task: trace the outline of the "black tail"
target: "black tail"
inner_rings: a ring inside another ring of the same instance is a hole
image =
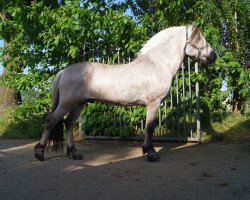
[[[56,151],[54,152],[61,151],[63,148],[63,144],[64,138],[63,131],[64,127],[63,124],[63,119],[61,119],[56,125],[52,131],[51,130],[50,136],[48,140],[48,148],[49,146],[50,148],[52,143],[52,151]],[[58,105],[59,101],[59,82],[63,71],[60,71],[56,76],[53,84],[52,91],[53,91],[52,98],[52,104],[51,113],[55,111]],[[48,116],[49,119],[50,115],[50,113]]]
[[[59,152],[57,151],[62,151],[64,146],[63,144],[64,138],[63,131],[64,125],[63,127],[64,122],[63,124],[63,120],[64,119],[60,120],[52,131],[51,130],[50,136],[48,140],[48,145],[50,148],[52,143],[52,151]]]

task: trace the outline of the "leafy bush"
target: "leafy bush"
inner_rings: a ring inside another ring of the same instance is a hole
[[[135,131],[136,127],[140,127],[139,123],[145,118],[146,113],[145,108],[141,107],[121,107],[108,105],[101,103],[91,103],[83,110],[82,115],[84,119],[83,128],[86,134],[95,136],[100,135],[108,135],[126,137],[133,135],[140,130],[136,130]]]
[[[45,112],[41,111],[40,107],[35,104],[21,104],[23,105],[9,107],[3,111],[3,115],[0,119],[0,136],[6,137],[9,138],[26,138],[39,139],[42,134],[44,127]],[[47,107],[46,105],[43,109]]]

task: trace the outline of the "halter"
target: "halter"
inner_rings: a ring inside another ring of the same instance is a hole
[[[190,43],[190,41],[188,39],[188,26],[186,26],[186,43],[184,48],[184,52],[186,55],[186,49],[188,44],[195,49],[198,50],[198,53],[197,58],[199,62],[200,60],[201,53],[207,46],[208,45],[200,47],[199,47],[194,44]]]

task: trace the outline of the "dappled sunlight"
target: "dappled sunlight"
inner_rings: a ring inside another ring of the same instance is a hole
[[[192,147],[197,145],[197,143],[186,143],[182,145],[179,145],[176,147],[170,149],[170,151],[177,150],[185,148]]]
[[[140,157],[142,157],[142,152],[141,148],[137,147],[129,147],[125,149],[121,149],[124,151],[122,153],[121,150],[109,152],[107,152],[101,155],[96,156],[93,160],[87,161],[86,164],[90,166],[97,166],[104,165],[108,163],[113,163],[128,160]],[[156,151],[160,151],[163,147],[155,147]]]
[[[9,141],[1,147],[0,154],[0,158],[6,159],[8,154],[15,155],[15,159],[22,159],[26,161],[24,163],[15,165],[11,167],[10,172],[13,172],[17,170],[26,171],[32,171],[33,169],[37,169],[42,171],[46,169],[52,162],[54,166],[54,170],[58,170],[62,173],[72,173],[83,172],[90,168],[94,167],[94,168],[108,165],[113,164],[124,163],[129,163],[130,166],[132,160],[134,163],[141,162],[148,162],[142,152],[141,143],[131,143],[115,142],[111,141],[107,142],[86,142],[82,144],[77,144],[78,151],[83,155],[84,159],[75,161],[70,158],[66,156],[65,151],[58,154],[48,151],[45,152],[45,162],[37,161],[34,157],[33,152],[33,148],[36,142],[32,141],[25,141],[25,143],[20,141]],[[173,151],[182,149],[192,147],[196,145],[196,143],[174,144],[159,143],[155,142],[155,149],[160,155],[164,161],[164,154],[168,151]],[[26,151],[30,154],[29,155],[23,156]]]
[[[37,142],[33,142],[31,143],[22,145],[14,147],[7,148],[5,149],[1,149],[0,152],[7,153],[9,153],[22,150],[27,149],[32,147],[33,148],[36,143]]]
[[[80,166],[78,166],[72,165],[67,167],[62,171],[67,172],[69,172],[81,170],[85,168],[86,167]]]

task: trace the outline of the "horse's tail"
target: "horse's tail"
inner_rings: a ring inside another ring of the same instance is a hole
[[[64,139],[63,132],[63,117],[56,125],[52,131],[51,130],[50,136],[48,142],[48,146],[51,147],[50,143],[51,144],[52,142],[52,151],[61,151],[63,148],[63,143]],[[52,104],[51,113],[53,113],[56,109],[58,107],[59,101],[59,84],[61,76],[63,72],[63,70],[60,70],[55,77],[52,87]],[[49,113],[48,118],[50,115]]]
[[[63,72],[63,70],[62,70],[60,71],[59,71],[55,77],[52,87],[52,105],[51,112],[54,112],[58,105],[59,101],[59,84],[61,76]]]

